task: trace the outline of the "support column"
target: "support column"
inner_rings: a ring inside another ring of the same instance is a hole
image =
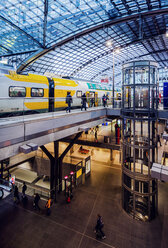
[[[55,161],[55,165],[54,180],[55,178],[54,182],[54,186],[55,198],[55,203],[56,201],[57,190],[58,182],[58,165],[59,151],[59,143],[58,141],[54,141],[54,151]]]
[[[110,161],[114,160],[113,159],[113,151],[114,150],[110,149]]]
[[[55,160],[54,158],[46,148],[45,146],[42,146],[40,147],[42,150],[47,156],[50,160],[50,194],[51,198],[53,198],[54,188],[54,174]]]
[[[62,154],[58,159],[59,173],[59,191],[62,191],[62,163],[63,159],[67,153],[72,147],[77,139],[81,136],[82,132],[78,132],[80,133],[77,133],[75,137],[70,143]]]

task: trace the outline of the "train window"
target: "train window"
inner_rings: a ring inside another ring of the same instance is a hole
[[[25,97],[26,95],[26,88],[24,87],[14,86],[10,86],[9,89],[9,96],[12,97]]]
[[[83,97],[82,96],[82,91],[77,91],[76,93],[76,97],[79,98]]]
[[[43,97],[44,95],[44,89],[40,88],[31,88],[31,97]]]

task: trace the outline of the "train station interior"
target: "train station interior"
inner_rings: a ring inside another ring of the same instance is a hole
[[[7,0],[0,3],[0,153],[0,248],[98,248],[168,248],[168,243],[168,87],[168,0],[25,0]]]

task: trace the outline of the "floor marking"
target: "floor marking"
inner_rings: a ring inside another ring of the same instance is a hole
[[[13,206],[28,212],[29,213],[33,214],[42,218],[45,220],[47,220],[54,223],[55,224],[69,230],[81,235],[82,235],[82,237],[80,243],[81,244],[82,239],[83,241],[83,237],[86,237],[93,240],[106,246],[111,248],[115,248],[115,247],[103,242],[96,239],[91,236],[85,234],[86,230],[82,233],[72,228],[66,226],[57,222],[54,220],[50,218],[48,218],[40,214],[38,214],[35,212],[28,209],[21,207],[23,206],[17,205],[14,206],[14,203],[13,203],[6,199],[6,201],[7,201],[9,205]],[[89,220],[87,223],[87,225],[85,229],[88,229],[87,228]],[[95,202],[93,207],[92,210],[93,212],[93,209],[95,205]],[[89,219],[92,213],[91,211],[91,213],[89,217]],[[96,195],[99,196],[99,195],[100,194]],[[79,245],[78,247],[80,247]]]
[[[83,234],[82,232],[82,236],[80,242],[78,246],[78,248],[80,248],[82,242],[84,237],[87,237],[93,239],[91,240],[95,240],[100,243],[106,246],[113,248],[115,248],[115,247],[101,241],[98,241],[98,240],[91,237],[85,234],[89,223],[90,221],[90,219],[94,210],[96,203],[98,198],[101,193],[101,190],[103,186],[103,184],[105,180],[105,175],[102,181],[103,181],[103,182],[98,192],[92,208],[92,210],[90,214],[86,225]]]

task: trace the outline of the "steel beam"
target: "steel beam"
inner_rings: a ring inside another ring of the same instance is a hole
[[[29,53],[33,53],[37,52],[37,48],[36,50],[24,51],[25,52],[12,53],[13,52],[9,50],[11,52],[11,54],[8,54],[0,55],[0,58],[5,57],[11,57],[15,56],[22,55]],[[3,48],[7,50],[9,49],[6,49],[5,47]],[[3,46],[1,45],[0,45],[1,48]]]
[[[44,0],[44,19],[43,34],[43,47],[46,47],[46,36],[47,22],[48,8],[48,0]]]
[[[53,193],[54,185],[54,174],[55,160],[53,156],[51,154],[46,148],[44,145],[39,147],[42,149],[42,150],[47,156],[50,160],[50,194],[51,198],[53,198],[54,192]]]
[[[125,17],[120,17],[110,21],[106,23],[103,23],[88,29],[80,32],[77,34],[67,38],[59,42],[56,42],[55,44],[48,48],[43,50],[40,50],[30,58],[32,59],[28,58],[23,64],[18,65],[17,72],[19,72],[23,70],[32,63],[49,52],[54,50],[55,48],[63,45],[75,39],[77,39],[87,34],[94,32],[103,28],[103,29],[111,26],[114,25],[128,21],[133,20],[135,20],[139,18],[139,15],[140,13],[132,15],[129,15]],[[156,16],[162,14],[164,14],[163,15],[168,13],[168,8],[163,8],[158,10],[143,12],[145,13],[141,13],[141,16],[143,18],[149,16]],[[50,45],[49,43],[48,46]]]
[[[54,199],[56,203],[57,188],[58,184],[58,165],[59,151],[59,141],[54,141],[54,149],[55,163],[55,176],[54,185],[55,199]]]
[[[11,53],[10,56],[12,55],[12,51],[4,46],[0,44],[0,47]],[[3,55],[2,57],[4,57]]]
[[[38,44],[39,47],[43,47],[43,45],[37,40],[29,34],[19,27],[13,23],[12,22],[1,15],[0,14],[0,19],[7,23],[11,26],[19,31],[28,37],[32,40],[37,44]]]
[[[64,158],[67,153],[72,147],[77,139],[80,137],[83,132],[79,132],[79,134],[78,132],[73,140],[72,139],[70,143],[58,159],[59,173],[59,190],[61,193],[62,189],[62,162]]]

